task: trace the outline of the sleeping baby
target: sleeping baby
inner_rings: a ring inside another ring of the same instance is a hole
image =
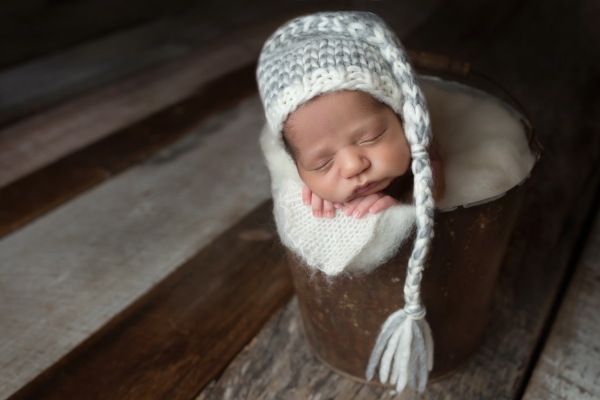
[[[390,316],[383,326],[373,350],[366,377],[371,379],[378,364],[380,381],[393,383],[401,391],[408,382],[422,391],[431,365],[432,343],[420,294],[421,277],[433,235],[435,201],[444,194],[444,181],[441,162],[432,139],[428,110],[418,82],[399,40],[380,17],[367,12],[326,12],[297,18],[283,25],[267,40],[261,52],[257,70],[257,80],[267,120],[260,142],[271,174],[275,218],[280,239],[304,264],[331,277],[350,271],[365,273],[383,263],[396,253],[400,244],[414,233],[413,249],[408,262],[404,290],[405,305]]]
[[[335,209],[343,208],[344,215],[360,218],[368,212],[375,214],[394,205],[399,201],[412,202],[412,174],[409,170],[411,159],[410,150],[400,119],[393,110],[370,95],[359,90],[349,91],[345,90],[320,95],[302,105],[288,117],[284,125],[283,138],[286,149],[294,160],[300,176],[305,185],[303,189],[302,200],[305,205],[311,205],[314,217],[334,218]],[[433,196],[436,201],[443,196],[444,184],[441,162],[433,142],[428,148],[434,180]]]

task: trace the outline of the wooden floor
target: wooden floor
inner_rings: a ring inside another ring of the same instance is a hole
[[[546,151],[514,233],[495,294],[490,326],[479,350],[468,364],[446,379],[430,384],[422,397],[357,383],[329,370],[315,359],[304,337],[298,306],[293,294],[284,251],[276,240],[270,215],[268,178],[256,142],[264,118],[250,73],[261,42],[288,14],[268,23],[249,24],[188,56],[119,82],[0,131],[0,160],[9,160],[13,148],[31,155],[4,162],[14,167],[0,186],[0,227],[6,236],[0,238],[0,399],[413,399],[600,399],[600,315],[596,305],[600,299],[600,195],[600,90],[600,31],[595,27],[600,10],[588,1],[529,1],[462,0],[413,4],[378,2],[375,7],[398,28],[407,47],[471,61],[473,68],[504,83],[526,106]],[[132,104],[114,123],[98,128],[86,138],[76,139],[76,133],[119,111],[115,104]],[[32,193],[29,209],[23,206],[18,193]],[[44,140],[57,144],[54,149],[42,152]],[[240,89],[218,98],[226,85]],[[361,8],[361,2],[346,2],[345,8]],[[99,173],[92,176],[78,174],[88,168]],[[156,96],[145,105],[139,103],[144,96]],[[140,140],[118,141],[124,134]],[[61,126],[73,127],[61,137]],[[68,179],[81,183],[74,190]],[[202,98],[216,99],[207,105]],[[43,186],[44,181],[62,184]]]
[[[524,399],[529,400],[581,399],[583,400],[600,399],[600,337],[599,333],[600,321],[600,313],[597,308],[600,297],[600,213],[595,222],[595,227],[588,237],[583,256],[578,264],[573,278],[568,287],[566,295],[561,301],[560,309],[540,358],[536,366],[532,377],[528,384]]]

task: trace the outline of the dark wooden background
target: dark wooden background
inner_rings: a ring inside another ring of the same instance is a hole
[[[409,2],[419,23],[400,33],[407,47],[471,62],[474,70],[493,77],[522,101],[546,151],[515,231],[495,295],[490,326],[482,347],[471,363],[452,377],[429,386],[423,399],[522,399],[546,342],[589,230],[598,202],[600,147],[600,4],[590,0],[479,0],[451,0],[426,3],[420,15],[418,2]],[[403,398],[383,389],[360,385],[326,370],[312,356],[302,336],[296,302],[288,302],[292,294],[284,253],[270,231],[268,202],[237,224],[62,359],[9,398],[16,399],[195,399],[240,398],[317,398],[354,399]],[[61,1],[11,3],[0,10],[0,20],[11,20],[1,28],[1,43],[8,43],[0,65],[9,66],[169,13],[184,13],[200,3],[156,0],[141,7],[133,2]],[[113,140],[114,151],[103,152],[101,143],[84,149],[85,157],[65,156],[62,167],[52,164],[0,190],[5,215],[21,221],[2,229],[8,232],[104,179],[91,178],[74,192],[71,187],[45,189],[38,181],[62,181],[93,159],[103,166],[107,160],[119,166],[115,173],[139,161],[164,143],[139,140],[139,149],[130,149],[131,142]],[[214,105],[190,99],[181,118],[198,116],[194,123],[202,123],[204,111],[235,103],[255,90],[250,65],[226,77],[232,89]],[[334,2],[310,7],[335,9],[366,8],[380,12],[397,30],[410,21],[393,2]],[[250,23],[264,13],[274,13],[266,0],[252,8],[248,2],[237,2],[229,8],[213,2],[206,15],[227,15],[227,9],[239,16],[235,24]],[[143,127],[158,126],[169,118],[169,108],[114,134],[141,132],[149,138],[157,132]],[[109,21],[100,12],[88,18],[73,18],[69,12],[87,6],[100,8],[109,14],[118,9],[119,17]],[[21,190],[33,190],[37,196],[26,211],[19,211]],[[27,117],[34,102],[7,114],[6,121]],[[68,90],[47,98],[44,108],[77,93]],[[59,20],[80,33],[72,36],[50,28]],[[301,2],[283,2],[286,13],[302,6]],[[43,34],[46,28],[58,36]],[[124,157],[121,165],[113,156]],[[182,118],[182,136],[187,129]]]

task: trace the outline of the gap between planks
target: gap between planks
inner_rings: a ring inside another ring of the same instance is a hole
[[[195,2],[188,0],[186,7],[178,12],[158,13],[153,19],[112,32],[100,38],[36,59],[0,71],[0,124],[10,123],[52,105],[120,79],[154,65],[184,56],[195,50],[198,46],[215,39],[229,30],[234,30],[241,24],[254,22],[270,24],[277,14],[283,15],[296,8],[322,5],[314,0],[279,2],[271,0],[259,0],[249,3],[242,0],[231,0],[226,8],[215,1]],[[100,9],[93,15],[97,19],[110,5],[95,0]],[[148,13],[157,4],[146,4],[147,10],[142,11],[138,17]],[[43,15],[47,18],[53,18],[51,10],[45,9]],[[91,16],[87,15],[76,19],[79,24]],[[178,8],[175,0],[168,8]],[[106,27],[110,32],[110,22],[105,19]],[[127,3],[119,9],[127,11]],[[79,4],[81,13],[86,4]],[[20,40],[13,35],[13,44]],[[18,44],[14,47],[28,49]],[[81,28],[72,38],[81,33]],[[119,16],[117,11],[112,17]],[[269,21],[264,17],[273,17]]]
[[[290,15],[283,15],[276,18],[251,24],[228,33],[196,49],[190,54],[170,63],[156,67],[72,100],[0,130],[0,187],[5,186],[70,153],[84,147],[178,102],[192,95],[211,82],[255,62],[263,42],[274,29]]]
[[[258,136],[264,123],[260,100],[254,96],[208,119],[190,134],[159,152],[144,162],[93,188],[0,240],[0,398],[5,398],[58,360],[114,316],[184,263],[221,233],[270,196],[268,174],[260,153]]]
[[[9,398],[14,400],[120,399],[164,398],[186,400],[193,398],[210,380],[215,378],[265,323],[291,296],[293,291],[284,251],[272,229],[272,203],[268,200],[252,212],[151,290],[111,320],[101,329]]]
[[[121,130],[91,145],[73,153],[7,186],[0,188],[0,237],[5,235],[26,224],[48,211],[90,188],[146,158],[160,149],[189,133],[208,117],[233,105],[256,91],[254,79],[255,64],[251,64],[243,68],[228,74],[201,87],[196,94],[143,120]]]

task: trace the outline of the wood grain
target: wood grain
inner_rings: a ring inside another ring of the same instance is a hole
[[[205,85],[195,95],[93,144],[59,160],[50,165],[0,189],[0,237],[7,234],[69,199],[140,161],[189,132],[207,117],[222,110],[256,91],[254,76],[255,65],[251,64]]]
[[[258,138],[264,123],[261,103],[257,96],[252,96],[235,106],[209,118],[189,134],[140,163],[80,195],[0,240],[0,399],[4,400],[32,379],[58,361],[119,313],[191,258],[244,216],[269,198],[270,190],[268,175],[259,147]]]
[[[189,4],[191,0],[148,0],[142,8],[136,1],[102,0],[59,1],[12,0],[4,1],[0,9],[0,45],[4,50],[0,56],[0,68],[4,68],[72,45],[118,29],[145,22],[150,19],[182,9]]]
[[[282,321],[275,319],[256,341],[256,352],[253,347],[238,357],[221,377],[202,393],[201,399],[231,398],[276,399],[355,399],[368,400],[380,398],[417,399],[519,399],[536,360],[536,349],[549,317],[581,229],[593,203],[594,196],[599,186],[600,125],[595,116],[600,112],[600,91],[594,89],[598,84],[597,64],[600,60],[599,31],[590,29],[597,14],[589,12],[587,2],[554,1],[551,7],[540,1],[462,1],[444,3],[425,24],[404,41],[409,48],[437,53],[472,62],[473,68],[497,79],[522,101],[531,114],[539,136],[547,150],[514,233],[494,296],[495,304],[490,316],[490,325],[480,349],[469,363],[448,378],[430,384],[422,397],[409,392],[400,396],[383,389],[363,385],[344,378],[321,367],[310,355],[301,335],[292,333],[301,323],[294,304],[290,305]],[[263,339],[278,345],[264,346]],[[285,338],[280,343],[278,334]]]
[[[587,241],[583,256],[580,261],[562,304],[556,320],[552,327],[551,333],[526,390],[523,400],[590,400],[600,398],[600,314],[597,309],[600,302],[600,218],[596,218],[595,228]]]
[[[9,399],[120,399],[143,398],[166,399],[190,399],[223,369],[227,364],[250,340],[270,316],[288,300],[292,293],[292,285],[285,263],[285,256],[274,235],[270,232],[272,203],[266,202],[220,237],[61,360],[13,395]],[[241,239],[246,231],[263,231],[257,240]]]
[[[105,35],[85,43],[63,49],[60,53],[53,53],[0,71],[0,124],[5,124],[39,111],[47,107],[141,71],[146,68],[187,55],[198,47],[249,21],[263,23],[265,17],[317,3],[313,0],[303,1],[274,2],[270,0],[260,0],[250,3],[238,0],[231,1],[228,7],[222,7],[218,1],[205,1],[177,0],[169,3],[164,0],[150,0],[144,4],[144,10],[136,12],[140,7],[129,0],[124,2],[90,0],[84,1],[80,0],[60,7],[48,7],[42,14],[42,18],[30,18],[29,23],[42,23],[36,29],[26,28],[11,34],[6,32],[10,40],[5,39],[3,30],[13,24],[0,24],[0,42],[8,55],[14,51],[34,51],[41,44],[50,49],[70,38],[74,43],[95,35],[84,35],[86,31],[94,30]],[[119,23],[119,17],[124,17],[120,23],[124,29],[115,30],[115,22]],[[87,21],[88,25],[84,29],[79,26]],[[39,35],[45,30],[46,35]]]
[[[23,120],[0,130],[0,188],[90,144],[191,96],[204,85],[255,62],[262,43],[276,27],[279,20],[250,24],[230,32],[197,48],[188,55],[170,63],[151,68],[127,79],[111,84]],[[15,82],[11,92],[7,86],[3,87],[6,98],[12,98],[12,91],[23,92]],[[23,81],[28,82],[32,79],[24,72]],[[69,62],[64,60],[61,70],[65,70]],[[101,61],[90,62],[92,68]],[[47,66],[40,65],[40,70],[44,71]]]
[[[392,390],[385,388],[360,384],[352,381],[332,371],[315,358],[304,336],[298,302],[295,297],[286,307],[275,315],[252,343],[239,355],[218,380],[213,382],[203,390],[195,400],[210,400],[251,399],[255,400],[274,399],[331,399],[346,400],[369,399],[387,399],[396,398]]]

